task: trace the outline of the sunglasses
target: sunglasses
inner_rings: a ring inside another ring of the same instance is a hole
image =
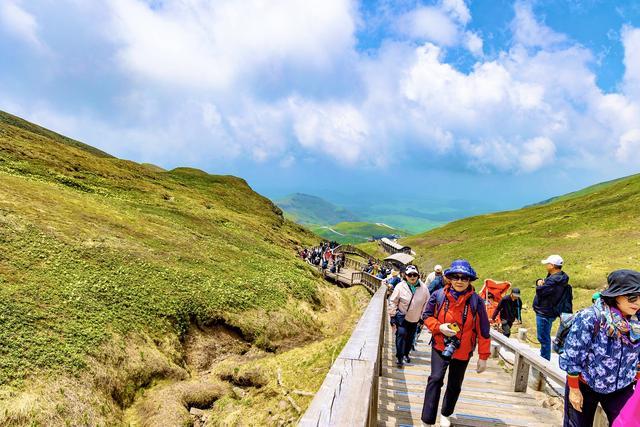
[[[419,275],[415,273],[411,273],[406,275],[408,276],[406,277],[418,277]]]
[[[626,297],[628,302],[631,303],[636,303],[640,298],[640,294],[636,294],[632,295],[627,295]]]
[[[449,275],[451,276],[447,276],[450,280],[455,281],[471,282],[470,281],[470,277],[469,277],[465,275]]]

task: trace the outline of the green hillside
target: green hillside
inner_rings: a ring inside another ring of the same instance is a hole
[[[328,240],[332,240],[341,243],[360,243],[367,242],[373,236],[384,236],[394,234],[401,236],[406,236],[410,234],[406,231],[397,229],[381,223],[353,222],[342,222],[332,226],[319,226],[310,228],[314,233]]]
[[[640,269],[640,174],[584,190],[548,203],[519,210],[479,216],[457,221],[423,234],[404,239],[403,243],[412,247],[418,254],[417,262],[426,268],[430,268],[437,263],[445,264],[456,258],[462,257],[470,260],[482,278],[489,278],[510,280],[523,291],[523,302],[530,307],[534,296],[534,280],[545,275],[540,260],[553,253],[559,253],[564,257],[566,264],[565,270],[569,275],[576,294],[578,307],[587,305],[594,290],[605,286],[608,272],[620,268]],[[534,313],[529,309],[524,313],[529,326],[533,326]]]
[[[345,209],[335,205],[319,197],[301,193],[296,193],[285,198],[279,200],[275,202],[286,214],[289,219],[300,224],[311,225],[328,225],[348,221],[358,221],[357,215]]]
[[[318,238],[283,217],[280,209],[254,191],[239,177],[210,175],[199,170],[184,168],[167,171],[114,158],[93,148],[1,112],[0,117],[0,385],[0,425],[110,425],[122,423],[126,409],[128,421],[137,426],[140,419],[165,420],[162,410],[170,411],[176,424],[190,424],[189,405],[207,409],[218,399],[231,407],[255,400],[251,411],[239,412],[234,423],[246,424],[248,419],[277,423],[297,414],[292,407],[280,408],[268,385],[275,382],[272,369],[253,375],[262,378],[259,383],[237,379],[238,372],[211,377],[221,356],[242,367],[243,360],[284,360],[284,375],[303,376],[311,391],[318,387],[330,363],[330,354],[340,346],[363,305],[362,293],[353,289],[344,294],[324,284],[317,274],[294,255],[297,246],[313,244]],[[287,349],[313,343],[304,356],[287,361]],[[245,386],[246,397],[227,398],[235,383]],[[336,326],[326,316],[344,317],[345,325]],[[305,397],[298,402],[304,408],[310,399]],[[145,397],[160,399],[144,404]]]

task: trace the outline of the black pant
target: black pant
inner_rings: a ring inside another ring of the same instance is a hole
[[[580,390],[583,396],[583,401],[582,412],[575,411],[569,400],[569,388],[567,384],[565,388],[564,421],[563,427],[575,427],[592,426],[598,403],[601,405],[611,425],[629,399],[630,399],[634,392],[632,384],[624,388],[608,394],[597,393],[584,383],[580,382]]]
[[[435,424],[437,415],[439,401],[446,371],[449,369],[449,373],[447,381],[447,385],[441,411],[442,415],[449,416],[454,412],[455,406],[459,397],[466,369],[469,361],[462,361],[454,359],[447,360],[442,357],[442,353],[436,350],[432,346],[431,361],[431,371],[426,388],[421,420],[427,424]]]
[[[511,328],[513,323],[503,319],[502,321],[501,319],[501,326],[503,335],[507,337],[510,337],[511,333]]]
[[[397,325],[396,334],[396,355],[397,359],[402,359],[403,356],[408,356],[412,348],[413,343],[417,326],[417,322],[410,322],[403,320],[400,325]]]

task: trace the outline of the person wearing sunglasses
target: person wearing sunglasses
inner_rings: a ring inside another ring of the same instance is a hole
[[[486,370],[486,362],[490,354],[490,325],[484,301],[476,292],[471,283],[477,279],[477,274],[467,260],[455,260],[445,272],[446,285],[432,294],[422,315],[422,320],[432,334],[431,371],[426,388],[421,419],[427,425],[435,425],[441,392],[447,370],[449,371],[446,389],[442,404],[440,426],[446,427],[451,425],[449,417],[454,411],[461,389],[467,367],[477,344],[479,353],[479,358],[476,371],[480,373]]]
[[[406,267],[404,275],[405,280],[396,285],[388,301],[388,313],[390,317],[390,323],[395,328],[396,348],[396,357],[398,367],[402,367],[405,361],[411,363],[410,354],[414,340],[418,323],[424,307],[430,296],[427,286],[420,280],[418,268],[412,264]]]
[[[633,393],[634,384],[640,379],[640,322],[637,317],[640,306],[640,272],[631,270],[616,270],[608,276],[608,286],[592,306],[577,313],[566,339],[563,352],[560,357],[560,367],[567,372],[567,382],[565,390],[564,426],[592,426],[596,409],[599,403],[606,414],[611,425]]]

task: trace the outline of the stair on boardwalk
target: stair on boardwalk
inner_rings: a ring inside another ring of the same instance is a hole
[[[487,371],[481,374],[475,372],[477,354],[470,361],[463,385],[462,392],[451,420],[453,426],[471,426],[475,427],[496,426],[548,427],[562,425],[561,413],[553,409],[543,408],[541,403],[532,394],[511,392],[511,375],[502,368],[496,360],[489,359]],[[378,426],[421,426],[421,414],[425,389],[430,369],[431,346],[429,345],[430,335],[424,330],[411,356],[412,362],[399,369],[395,363],[395,340],[387,324],[382,357],[382,373],[379,388]],[[446,386],[446,376],[442,394]]]

